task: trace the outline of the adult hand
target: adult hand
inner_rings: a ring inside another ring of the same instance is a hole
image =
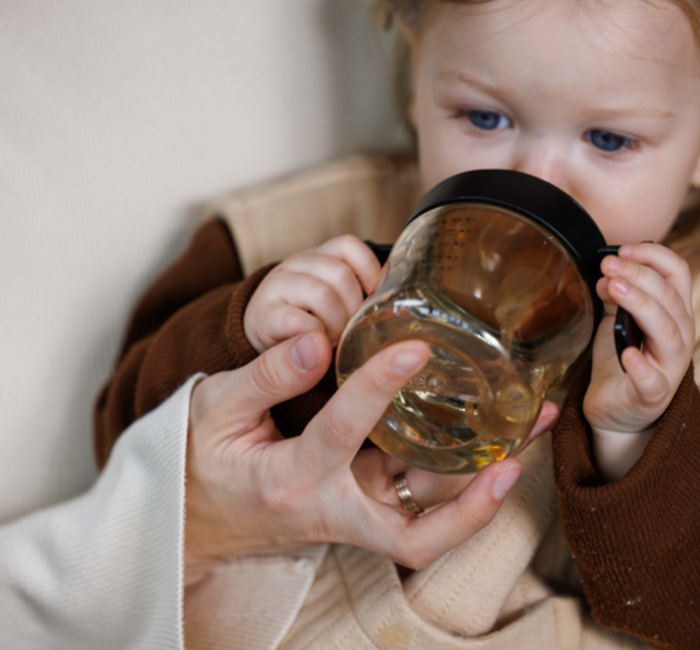
[[[424,508],[457,496],[419,518],[403,510],[390,482],[395,473],[407,467],[376,450],[357,451],[396,393],[425,364],[430,349],[421,341],[403,341],[381,351],[355,372],[339,389],[298,438],[282,439],[267,409],[309,389],[323,376],[331,361],[331,346],[325,334],[315,331],[278,344],[241,369],[210,376],[199,383],[192,394],[186,490],[186,583],[191,583],[219,561],[238,556],[277,551],[315,543],[340,542],[358,545],[411,568],[423,568],[489,523],[521,471],[520,462],[513,458],[492,464],[474,476],[446,477],[411,468],[408,480],[415,499]],[[532,436],[549,428],[557,414],[547,407]],[[362,466],[360,479],[352,469]],[[387,458],[384,464],[370,459]]]

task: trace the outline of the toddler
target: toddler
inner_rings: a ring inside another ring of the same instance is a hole
[[[604,258],[597,290],[607,309],[593,342],[590,368],[576,376],[554,434],[554,466],[563,527],[594,614],[602,625],[623,630],[657,647],[691,648],[700,646],[700,510],[697,504],[699,450],[698,394],[691,363],[696,340],[691,267],[677,252],[696,248],[694,223],[673,230],[693,188],[700,185],[700,3],[693,0],[493,0],[481,1],[399,0],[382,4],[384,14],[399,26],[410,57],[410,97],[408,114],[416,136],[418,181],[408,192],[414,197],[457,172],[488,168],[517,170],[545,179],[570,194],[589,212],[609,244],[623,244],[617,255]],[[157,405],[194,372],[213,373],[238,367],[275,344],[306,331],[322,330],[334,345],[363,298],[377,287],[381,266],[360,238],[347,233],[243,277],[239,253],[249,243],[233,238],[224,220],[212,220],[199,229],[187,254],[150,289],[137,308],[116,372],[101,396],[96,409],[97,456],[103,464],[115,439],[129,423]],[[492,632],[552,595],[546,588],[517,605],[515,596],[505,597],[485,627],[454,621],[447,596],[455,570],[444,565],[411,576],[405,588],[412,605],[427,621],[461,637]],[[286,435],[297,434],[335,389],[330,375],[314,391],[272,409],[278,428]],[[613,314],[618,305],[633,315],[645,336],[641,349],[627,348],[619,368],[612,333]],[[401,500],[388,488],[386,500],[423,509],[439,502],[423,479],[409,485]],[[429,590],[420,574],[443,586],[447,605],[439,611],[420,599]],[[534,550],[521,571],[502,579],[525,590]],[[607,637],[594,647],[630,647],[628,639]],[[295,638],[305,638],[303,611]],[[316,210],[318,229],[324,232],[322,210]],[[376,489],[366,467],[368,489]]]

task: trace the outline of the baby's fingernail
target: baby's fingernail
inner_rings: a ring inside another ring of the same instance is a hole
[[[630,287],[629,283],[621,278],[616,278],[611,281],[614,286],[620,293],[625,294],[629,291]]]
[[[495,500],[502,500],[514,485],[520,476],[522,469],[520,464],[514,464],[501,470],[498,474],[492,486],[492,495]]]
[[[312,370],[318,366],[321,357],[319,347],[316,341],[316,337],[312,334],[307,334],[297,341],[291,349],[290,354],[292,361],[296,367],[303,371],[308,371]]]
[[[426,358],[424,348],[421,344],[420,348],[416,347],[405,348],[394,356],[391,366],[393,371],[400,375],[409,374],[416,371],[424,363]]]

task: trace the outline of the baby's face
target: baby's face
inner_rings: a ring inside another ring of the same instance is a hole
[[[665,0],[649,2],[641,0],[496,0],[459,9],[449,3],[439,9],[413,43],[414,96],[411,115],[417,130],[422,178],[426,189],[452,174],[473,169],[494,168],[520,170],[550,181],[577,199],[595,220],[609,244],[619,244],[662,239],[673,224],[690,184],[700,184],[700,57],[688,19],[675,5]]]

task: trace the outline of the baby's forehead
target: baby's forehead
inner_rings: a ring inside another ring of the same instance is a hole
[[[480,2],[437,2],[439,9],[432,15],[432,22],[437,29],[455,25],[455,20],[465,26],[476,21],[480,27],[472,31],[471,38],[482,43],[492,38],[502,39],[520,29],[526,21],[542,22],[543,27],[542,38],[556,38],[556,25],[565,21],[576,26],[576,30],[567,30],[567,36],[575,35],[577,48],[606,53],[619,62],[621,75],[636,61],[653,63],[695,76],[700,76],[700,39],[686,11],[675,0],[488,0]],[[557,16],[554,20],[541,20],[544,14]],[[551,27],[544,33],[545,24]]]
[[[562,6],[573,12],[581,27],[582,35],[590,41],[592,47],[606,48],[618,52],[619,56],[654,62],[662,66],[687,67],[688,72],[700,70],[700,51],[697,35],[689,17],[677,2],[670,0],[564,0]]]

